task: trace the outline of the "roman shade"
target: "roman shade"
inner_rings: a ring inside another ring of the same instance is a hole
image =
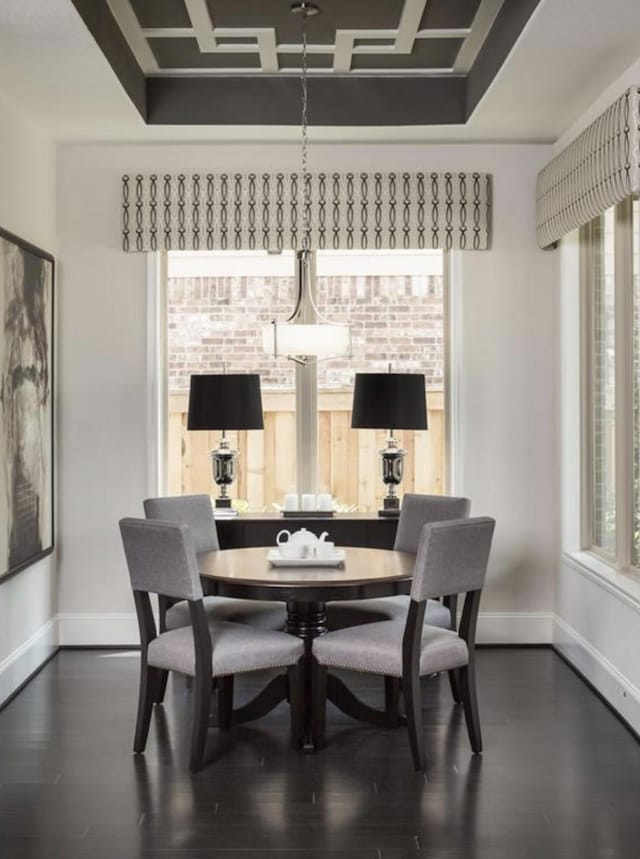
[[[629,89],[539,173],[537,183],[537,241],[541,248],[550,247],[564,235],[594,219],[607,209],[640,190],[640,87],[635,86]]]
[[[490,244],[491,206],[491,176],[479,172],[309,173],[309,249],[459,249],[486,250]],[[303,247],[303,193],[301,173],[230,173],[128,174],[122,177],[122,239],[124,251],[139,252],[162,250],[293,250]]]

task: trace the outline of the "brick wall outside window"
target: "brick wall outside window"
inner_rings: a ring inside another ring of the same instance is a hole
[[[259,372],[264,389],[292,388],[294,384],[294,365],[285,359],[276,360],[262,349],[261,328],[274,319],[284,321],[291,312],[294,298],[294,278],[290,277],[225,276],[221,277],[173,277],[168,279],[168,373],[170,394],[188,391],[190,373],[222,372],[225,361],[227,372]],[[442,388],[444,355],[442,291],[444,279],[437,275],[400,275],[366,276],[340,275],[317,278],[318,309],[334,322],[351,322],[353,335],[353,358],[321,362],[318,366],[318,384],[321,389],[345,390],[352,388],[354,372],[362,370],[373,371],[386,370],[390,361],[395,371],[425,372],[428,388]]]

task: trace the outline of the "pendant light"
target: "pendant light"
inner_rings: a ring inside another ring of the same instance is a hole
[[[301,103],[301,169],[302,191],[302,248],[296,251],[296,301],[293,312],[284,323],[273,320],[271,324],[263,329],[263,348],[275,357],[285,357],[299,364],[306,364],[333,357],[351,356],[351,328],[349,324],[334,324],[319,311],[315,301],[315,271],[313,254],[310,249],[311,215],[311,183],[307,165],[308,131],[307,108],[308,103],[307,82],[308,73],[307,58],[307,19],[320,13],[319,6],[305,1],[292,4],[290,12],[301,15],[302,50]]]

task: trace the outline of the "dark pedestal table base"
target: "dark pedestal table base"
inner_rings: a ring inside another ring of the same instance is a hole
[[[305,694],[304,739],[304,749],[313,749],[311,732],[312,712],[314,704],[312,697],[312,643],[313,639],[327,632],[327,619],[326,604],[322,602],[307,601],[303,602],[289,601],[287,605],[287,614],[285,631],[300,638],[305,642],[304,681]],[[380,727],[397,727],[400,723],[392,707],[385,711],[376,710],[365,703],[352,693],[345,683],[336,676],[329,674],[327,678],[326,697],[340,710],[354,719]],[[287,678],[284,673],[272,679],[259,694],[245,705],[233,711],[232,722],[238,724],[254,720],[264,716],[288,698]],[[385,689],[385,698],[389,698],[389,690]],[[318,745],[323,745],[323,738]]]
[[[324,570],[317,568],[310,572],[307,567],[281,569],[273,567],[268,561],[266,549],[268,545],[198,553],[197,560],[204,591],[212,596],[285,602],[287,610],[285,631],[300,638],[305,644],[305,655],[302,664],[305,706],[303,734],[307,745],[311,742],[313,697],[312,693],[313,639],[327,632],[327,602],[335,601],[372,599],[409,593],[415,560],[412,555],[387,549],[346,545],[344,562],[340,567]],[[354,718],[379,726],[392,726],[397,723],[398,680],[387,679],[385,687],[385,711],[378,711],[359,700],[338,677],[326,675],[326,697],[341,710]],[[251,701],[233,711],[230,720],[225,710],[225,727],[232,723],[242,723],[262,717],[289,697],[287,674],[275,678]],[[255,528],[281,526],[281,521],[270,518],[254,523]],[[228,677],[223,690],[223,703],[232,697],[232,679]],[[362,517],[348,527],[369,528],[369,519]],[[321,732],[316,731],[316,747],[321,747],[323,738]],[[337,528],[340,522],[332,520]]]

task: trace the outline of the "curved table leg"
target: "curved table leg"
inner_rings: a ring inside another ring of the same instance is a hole
[[[312,713],[311,655],[313,639],[327,632],[327,621],[326,604],[322,602],[307,602],[289,601],[287,605],[286,632],[301,638],[305,642],[304,673],[304,748],[313,747],[311,727]],[[354,695],[344,682],[334,675],[328,673],[326,691],[328,700],[352,718],[381,727],[396,727],[400,722],[397,713],[397,689],[387,689],[387,710],[378,710],[366,704]],[[233,712],[232,720],[234,724],[250,721],[264,716],[287,698],[288,690],[286,675],[278,675],[253,699]]]
[[[361,701],[346,685],[343,681],[334,675],[328,674],[327,679],[327,698],[339,709],[350,717],[379,727],[390,728],[399,726],[400,721],[395,710],[378,710]]]
[[[270,712],[288,697],[288,686],[287,675],[281,674],[271,680],[262,691],[247,703],[233,711],[232,720],[234,724],[246,723],[262,717]]]
[[[311,744],[311,674],[310,665],[311,643],[313,638],[326,633],[326,605],[321,602],[302,602],[292,601],[287,604],[287,615],[285,631],[302,639],[305,644],[305,654],[303,666],[304,678],[304,699],[305,703],[304,722],[304,746]],[[259,694],[242,706],[232,711],[230,722],[235,725],[260,718],[270,712],[283,701],[288,699],[288,683],[287,676],[283,674],[272,679]]]

